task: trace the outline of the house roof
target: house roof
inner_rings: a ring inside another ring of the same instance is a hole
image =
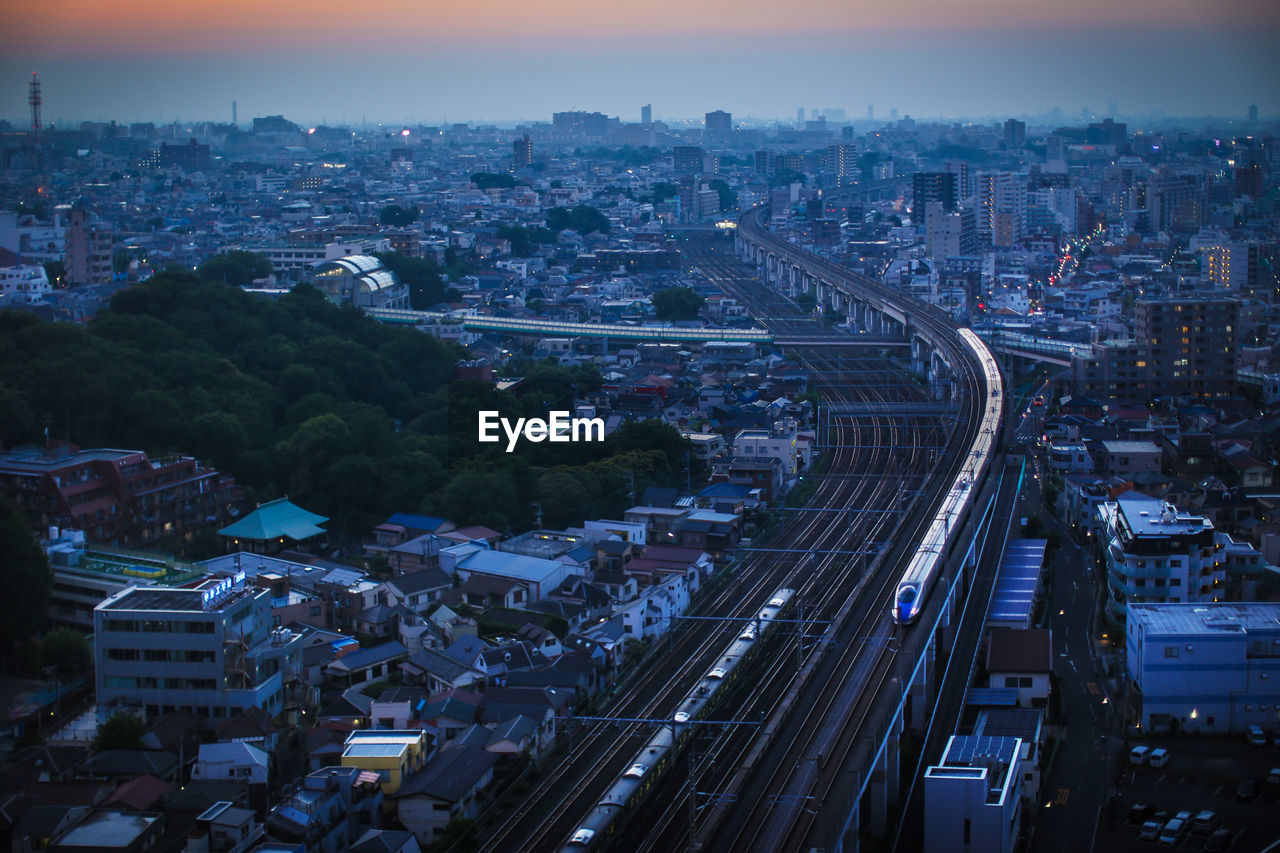
[[[447,588],[452,585],[452,580],[446,572],[437,568],[420,571],[395,577],[385,582],[387,586],[393,587],[402,594],[407,595],[432,589]]]
[[[405,647],[396,640],[377,646],[362,649],[348,654],[327,664],[328,668],[344,670],[350,672],[408,655]]]
[[[436,532],[442,527],[449,526],[449,522],[445,519],[438,517],[398,512],[388,518],[386,523],[400,525],[411,530],[426,532]]]
[[[233,742],[229,743],[209,743],[201,745],[199,751],[199,764],[218,764],[255,765],[266,768],[268,762],[266,752],[259,748],[243,742]]]
[[[221,536],[260,541],[284,538],[299,541],[323,534],[325,530],[317,525],[327,522],[328,518],[307,511],[295,505],[286,498],[282,498],[261,504],[245,517],[218,531]]]
[[[466,745],[443,750],[420,771],[403,782],[398,790],[392,797],[397,799],[421,795],[451,803],[461,800],[490,771],[498,760],[498,756],[476,747]]]
[[[987,668],[989,672],[1022,672],[1049,673],[1052,665],[1051,646],[1051,632],[1047,629],[1010,629],[994,628],[990,634]]]
[[[113,794],[104,801],[104,805],[120,804],[137,811],[149,811],[170,789],[170,784],[148,773],[124,782]]]
[[[257,738],[267,736],[275,732],[270,716],[267,712],[256,706],[249,706],[228,719],[215,730],[215,739],[224,741],[231,740]]]

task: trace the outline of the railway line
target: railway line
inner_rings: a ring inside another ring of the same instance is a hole
[[[900,483],[949,482],[965,457],[972,434],[941,418],[870,417],[837,421],[827,436],[829,467],[806,511],[792,513],[773,550],[751,553],[730,584],[697,606],[696,614],[744,618],[756,610],[770,591],[783,586],[795,589],[799,610],[816,625],[834,626],[820,635],[780,630],[776,651],[751,668],[756,679],[738,702],[713,716],[763,720],[761,734],[734,726],[712,740],[699,731],[693,737],[700,759],[692,774],[670,767],[643,810],[643,835],[628,830],[627,849],[666,849],[688,843],[694,830],[710,849],[800,849],[816,811],[807,806],[823,793],[872,714],[871,697],[896,676],[893,665],[900,641],[886,610],[897,574],[879,568],[901,564],[942,496],[937,490],[904,492]],[[577,823],[622,771],[652,727],[635,723],[591,728],[535,786],[516,811],[489,820],[480,850],[546,850],[567,842]],[[614,717],[670,719],[674,709],[742,624],[697,621],[671,635],[660,663],[642,674],[600,712]],[[801,356],[828,400],[887,402],[922,401],[924,390],[903,372],[900,384],[884,358],[812,348]],[[744,268],[726,247],[700,242],[688,248],[692,258],[710,278],[765,318],[774,334],[812,334],[821,328],[788,299],[744,277]],[[977,401],[956,413],[960,423],[975,423],[981,381],[964,376],[964,398]],[[691,821],[685,780],[691,778],[702,795],[693,801],[705,817]],[[815,682],[827,688],[810,695]]]

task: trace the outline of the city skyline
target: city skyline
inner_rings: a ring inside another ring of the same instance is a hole
[[[253,12],[238,2],[217,12],[126,3],[100,9],[72,10],[67,0],[10,10],[11,25],[0,38],[0,117],[25,125],[27,80],[34,69],[44,83],[46,122],[102,120],[229,121],[234,100],[241,118],[278,113],[304,123],[487,121],[546,121],[557,110],[595,110],[636,122],[641,104],[653,103],[655,119],[696,118],[715,108],[764,120],[793,118],[797,107],[839,107],[860,119],[871,104],[880,119],[894,109],[923,119],[1037,114],[1057,105],[1070,117],[1086,108],[1105,115],[1116,101],[1121,115],[1241,116],[1254,103],[1264,118],[1280,114],[1279,66],[1272,47],[1280,30],[1280,8],[1250,0],[1217,4],[1143,2],[1026,9],[999,0],[967,5],[962,12],[946,4],[921,0],[892,8],[802,0],[781,22],[759,1],[736,5],[730,21],[719,3],[651,4],[642,12],[565,0],[533,9],[503,3],[484,19],[440,4],[407,9],[397,2],[382,2],[364,15],[395,26],[356,24],[325,4],[302,12],[289,3]]]

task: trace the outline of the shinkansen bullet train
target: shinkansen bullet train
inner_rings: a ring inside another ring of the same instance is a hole
[[[560,850],[570,853],[601,847],[623,818],[638,802],[667,768],[683,740],[693,728],[692,722],[713,706],[718,696],[734,681],[741,666],[753,653],[785,611],[795,594],[794,589],[780,588],[760,609],[757,617],[742,628],[734,641],[718,656],[713,665],[678,706],[669,725],[663,725],[634,757]]]
[[[900,580],[891,607],[891,613],[895,622],[902,625],[911,624],[919,615],[955,542],[955,537],[967,521],[976,494],[989,467],[997,446],[1002,420],[1002,381],[997,363],[982,340],[971,329],[962,329],[958,332],[963,341],[978,357],[982,365],[985,401],[979,431],[967,457]]]

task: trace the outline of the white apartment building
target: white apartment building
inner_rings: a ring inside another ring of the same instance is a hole
[[[782,464],[784,476],[789,480],[794,479],[802,466],[802,459],[798,450],[797,423],[789,418],[775,423],[770,429],[743,429],[736,434],[733,444],[733,455],[748,458],[777,458]]]

